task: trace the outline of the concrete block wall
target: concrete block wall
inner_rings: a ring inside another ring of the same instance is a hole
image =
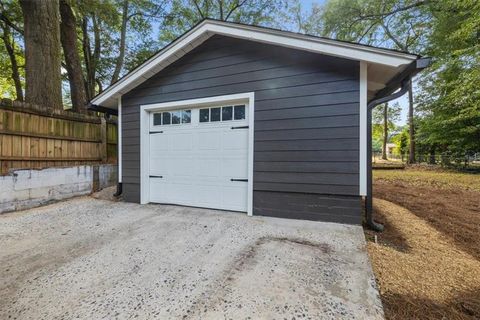
[[[105,165],[89,165],[61,168],[50,168],[39,170],[30,169],[24,170],[16,170],[5,176],[0,176],[0,213],[26,209],[46,204],[53,201],[65,199],[76,196],[85,195],[97,190],[116,184],[117,166],[107,164]]]

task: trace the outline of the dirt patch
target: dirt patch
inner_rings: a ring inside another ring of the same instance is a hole
[[[290,243],[308,246],[318,249],[323,253],[327,254],[332,252],[332,248],[327,244],[323,243],[314,243],[310,241],[304,239],[294,238],[271,238],[265,237],[260,239],[260,241],[264,242],[269,241],[290,242]]]
[[[466,190],[459,188],[444,189],[423,185],[417,185],[404,181],[390,181],[381,179],[374,182],[374,197],[390,201],[408,209],[415,215],[423,219],[449,239],[460,249],[480,259],[480,192],[473,190]],[[401,239],[395,231],[393,226],[386,221],[386,230],[384,238],[402,246],[405,241]],[[382,211],[379,215],[375,215],[381,220],[385,221],[385,217],[382,217]]]
[[[117,201],[121,200],[120,199],[120,198],[114,196],[115,192],[116,194],[116,187],[114,186],[110,186],[112,187],[108,187],[101,190],[90,195],[94,198],[102,200]]]
[[[376,235],[381,239],[379,243],[369,242],[368,249],[377,279],[387,319],[480,319],[480,261],[474,255],[455,246],[451,238],[442,229],[438,230],[433,225],[417,212],[413,212],[403,207],[384,200],[374,199],[375,212],[380,213],[387,227],[384,233]],[[411,201],[420,201],[425,197],[418,194]]]
[[[226,279],[228,281],[232,281],[232,273],[242,271],[244,268],[255,264],[255,257],[259,248],[263,245],[269,242],[275,242],[291,244],[296,245],[307,246],[316,250],[320,251],[324,254],[329,254],[332,252],[332,248],[328,244],[322,243],[314,243],[310,241],[303,239],[296,238],[276,237],[260,237],[253,245],[249,246],[239,253],[237,257],[234,261],[231,268],[227,272],[228,275]]]

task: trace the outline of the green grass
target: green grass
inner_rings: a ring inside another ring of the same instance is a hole
[[[419,168],[408,168],[404,170],[373,170],[373,176],[374,180],[392,181],[390,182],[401,181],[410,184],[421,186],[431,186],[443,189],[454,189],[459,188],[469,190],[480,191],[480,174],[476,174],[459,172],[442,170],[435,170]]]

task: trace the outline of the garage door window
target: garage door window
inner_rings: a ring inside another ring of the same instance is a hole
[[[225,121],[232,120],[233,111],[233,107],[231,106],[224,106],[226,107],[222,107],[222,121]]]
[[[182,113],[182,123],[191,123],[191,110],[183,110]]]
[[[207,107],[207,109],[200,109],[199,116],[199,122],[208,122],[210,121],[209,112],[210,111]]]
[[[234,119],[237,120],[241,120],[245,119],[245,105],[237,105],[235,106],[234,107]]]
[[[162,123],[162,114],[160,113],[155,113],[153,116],[153,125],[161,125]]]
[[[211,122],[216,122],[221,120],[221,108],[219,107],[215,108],[211,108],[210,111],[210,118]]]
[[[191,110],[175,110],[177,111],[173,111],[158,113],[154,113],[153,116],[153,125],[155,126],[177,124],[187,124],[191,123]]]
[[[162,113],[162,124],[165,125],[169,125],[171,122],[171,117],[170,112],[166,112]]]
[[[208,108],[204,108],[199,110],[199,123],[211,122],[239,120],[243,120],[246,118],[246,114],[245,105],[237,105],[235,106],[227,106]]]

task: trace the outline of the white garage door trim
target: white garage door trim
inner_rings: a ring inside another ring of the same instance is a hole
[[[156,111],[182,107],[198,107],[216,104],[225,104],[244,103],[248,109],[248,172],[247,195],[247,215],[253,216],[253,156],[254,150],[253,146],[254,142],[254,92],[244,93],[186,100],[168,102],[155,104],[141,105],[140,109],[140,186],[141,204],[145,204],[150,202],[149,185],[149,157],[150,159],[149,148],[150,113]]]

